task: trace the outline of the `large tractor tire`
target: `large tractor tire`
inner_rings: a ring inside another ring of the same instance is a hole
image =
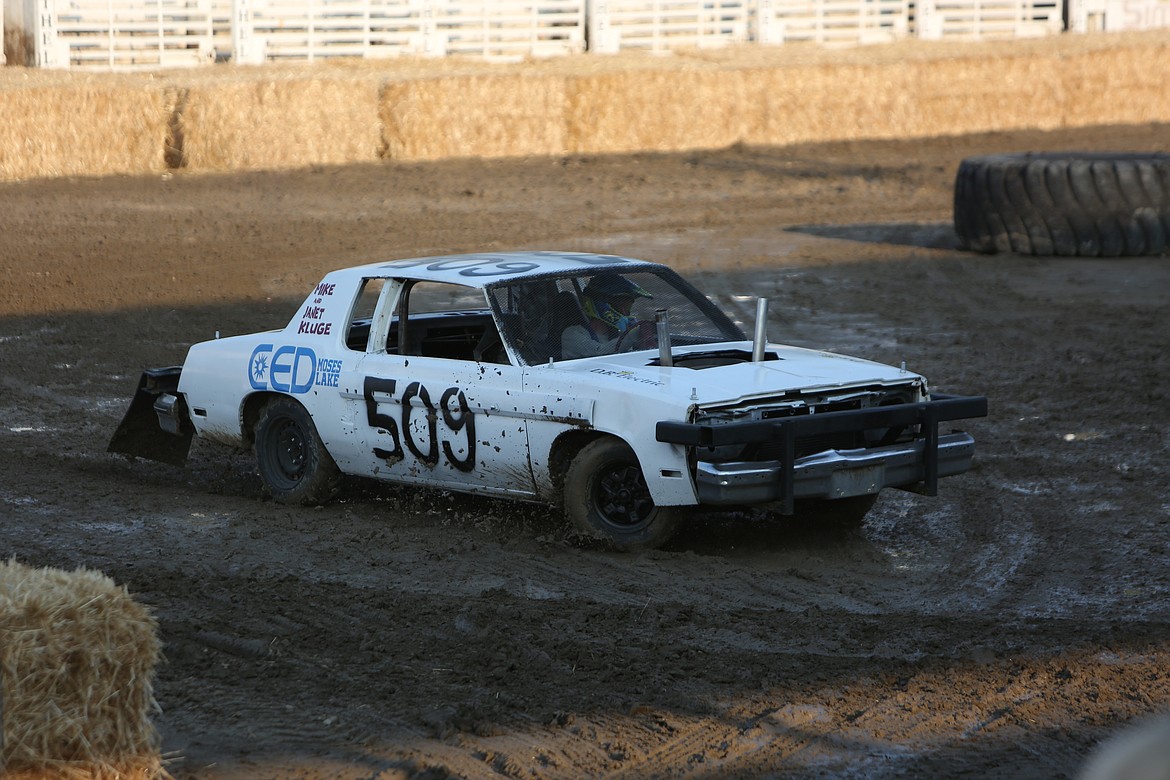
[[[1066,153],[1009,154],[963,159],[957,174],[954,195],[954,224],[962,248],[985,253],[1003,252],[1020,254],[1101,257],[1160,255],[1170,250],[1170,155],[1147,153]]]

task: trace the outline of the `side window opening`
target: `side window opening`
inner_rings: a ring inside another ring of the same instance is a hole
[[[490,311],[486,306],[482,291],[459,285],[426,281],[408,282],[399,297],[397,311],[397,332],[393,334],[390,344],[397,345],[400,354],[414,356],[485,362],[509,362]]]
[[[386,282],[384,278],[366,278],[363,282],[350,314],[346,340],[346,346],[351,350],[365,352],[368,348],[372,322],[376,307]]]

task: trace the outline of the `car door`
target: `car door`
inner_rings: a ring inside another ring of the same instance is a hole
[[[401,280],[387,287],[383,307],[394,307],[395,316],[375,316],[373,327],[387,328],[385,337],[371,339],[371,347],[357,365],[349,386],[360,389],[360,396],[352,399],[360,407],[356,416],[364,447],[365,473],[380,479],[468,491],[531,497],[534,487],[527,446],[525,410],[514,403],[522,388],[522,369],[509,363],[504,353],[495,361],[477,360],[471,344],[473,333],[495,327],[483,303],[482,293],[468,287],[456,292],[444,289],[459,286],[434,283],[411,283]],[[417,285],[428,286],[430,304],[449,300],[454,308],[439,306],[427,324],[428,296],[422,296]],[[444,341],[443,355],[435,356],[438,332],[456,334],[463,338]],[[399,324],[405,321],[412,337],[400,338]]]

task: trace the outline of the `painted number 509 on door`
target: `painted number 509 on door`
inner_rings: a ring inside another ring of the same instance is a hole
[[[476,452],[475,415],[469,408],[465,394],[460,388],[453,386],[442,391],[437,407],[428,389],[417,381],[407,384],[398,403],[401,412],[398,419],[379,411],[375,393],[394,398],[398,382],[394,379],[367,376],[364,380],[363,391],[368,424],[384,437],[385,446],[374,446],[373,453],[380,459],[393,463],[401,462],[407,452],[428,467],[436,466],[440,459],[440,449],[446,462],[459,471],[468,472],[474,470]],[[424,442],[416,441],[411,424],[416,412],[425,416],[426,437]],[[439,427],[440,416],[442,421],[441,437]]]

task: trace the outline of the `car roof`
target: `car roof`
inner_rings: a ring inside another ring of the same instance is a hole
[[[660,266],[655,263],[615,255],[579,252],[551,251],[511,251],[507,252],[489,252],[415,258],[378,262],[335,271],[329,276],[393,277],[452,283],[477,288],[485,288],[501,282],[561,273],[588,273],[613,269],[643,270]]]

